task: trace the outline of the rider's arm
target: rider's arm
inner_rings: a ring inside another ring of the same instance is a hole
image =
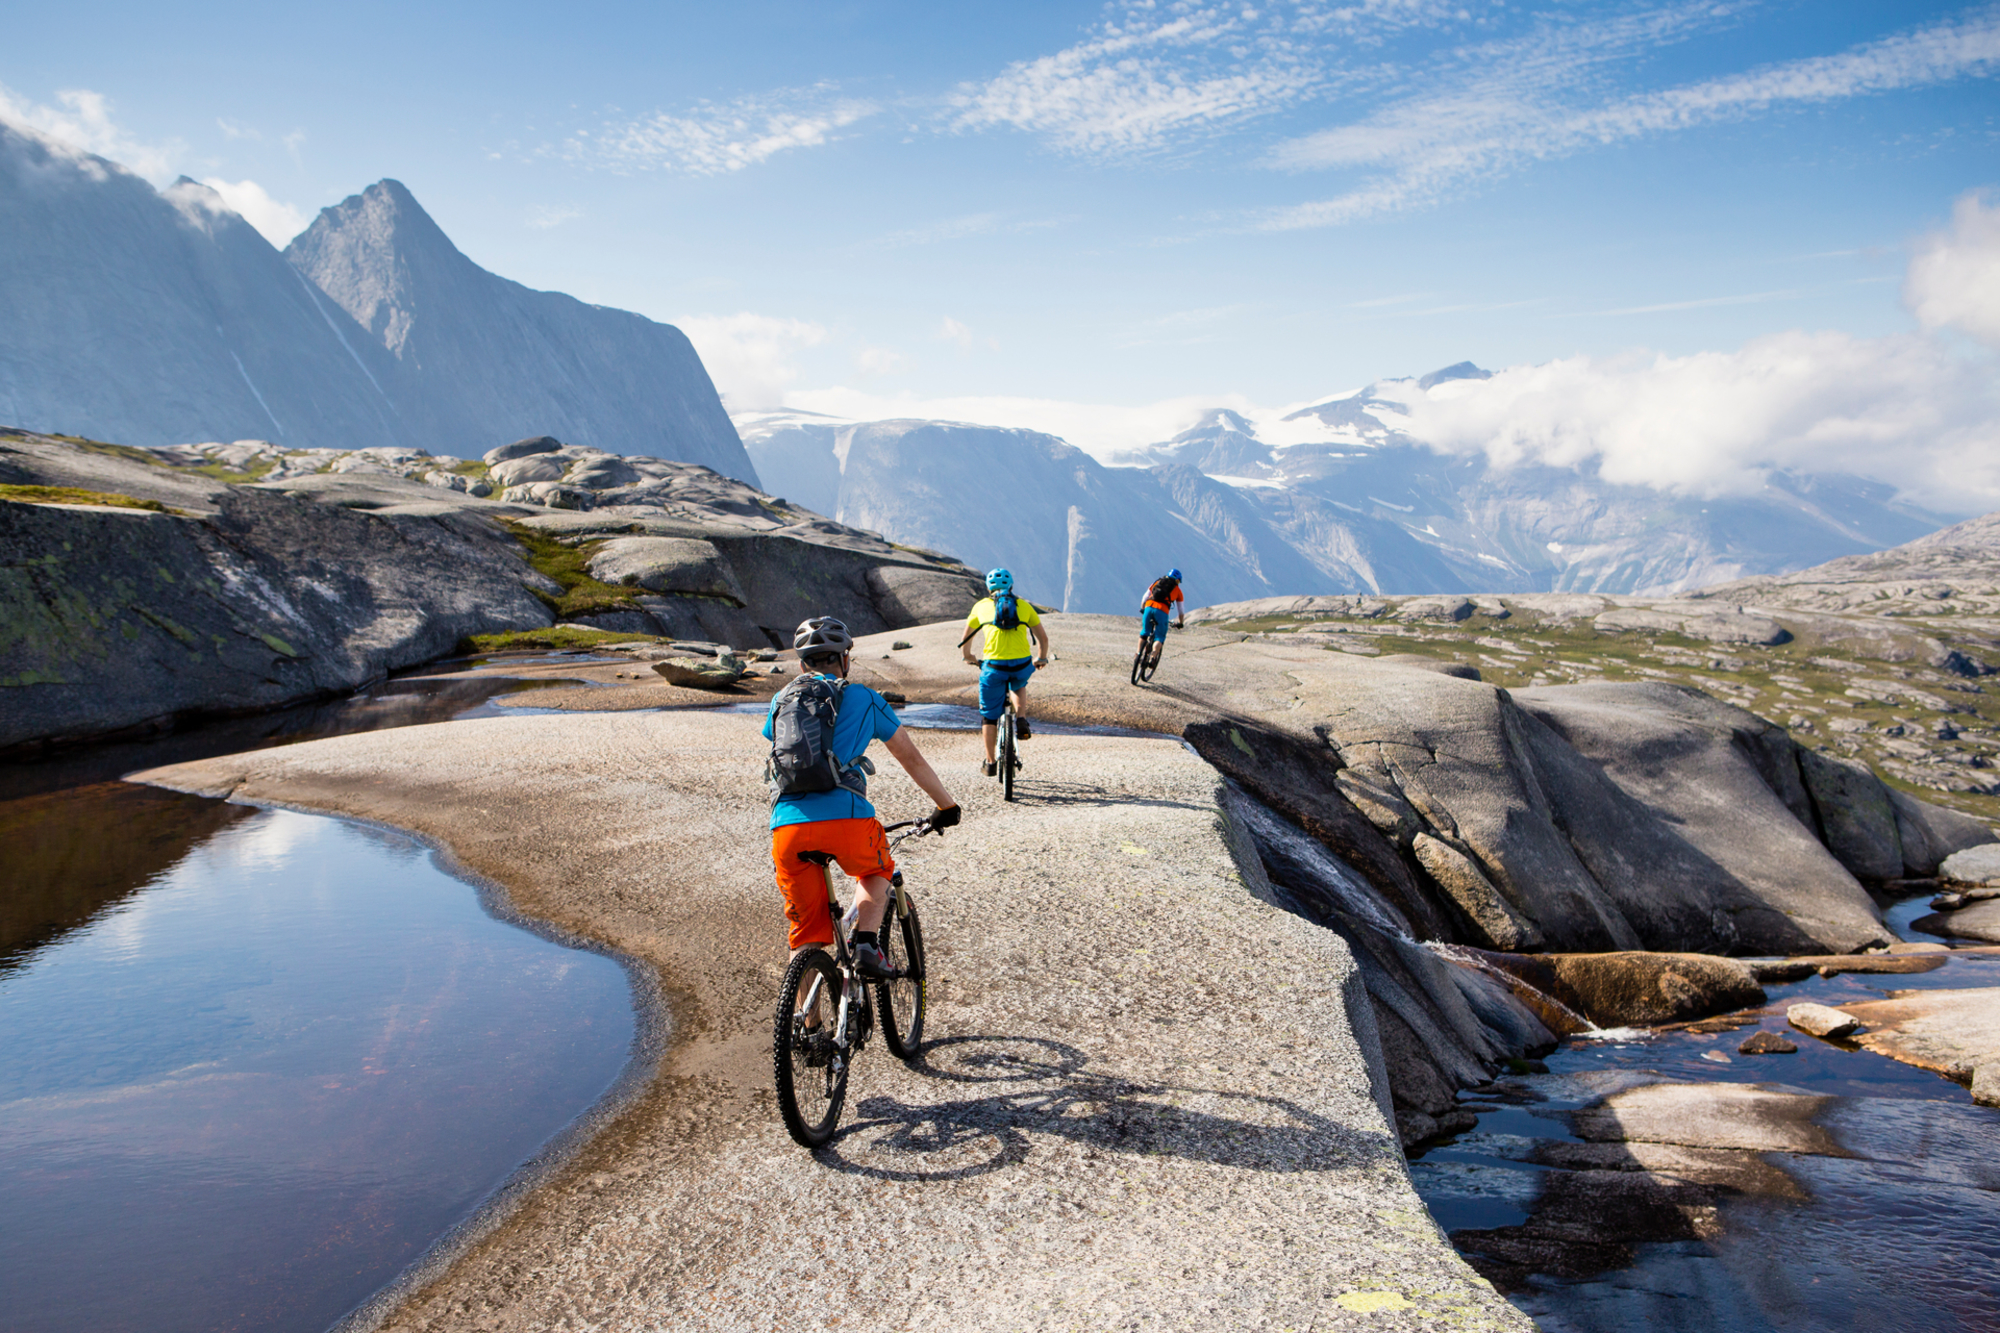
[[[1036,664],[1037,667],[1046,666],[1050,657],[1051,649],[1050,638],[1042,624],[1038,621],[1030,627],[1030,631],[1039,649],[1039,660]]]
[[[960,646],[961,655],[965,662],[972,665],[979,665],[980,661],[972,646],[974,642],[983,638],[982,622],[976,605],[965,625],[965,634]]]
[[[1174,606],[1178,623],[1177,627],[1185,628],[1185,601],[1180,586],[1175,586],[1171,600]]]
[[[912,779],[941,810],[953,806],[956,802],[911,738],[908,729],[902,729],[883,741],[884,747],[898,762]]]

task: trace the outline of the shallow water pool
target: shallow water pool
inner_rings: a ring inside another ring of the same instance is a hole
[[[16,940],[0,980],[0,1320],[9,1330],[323,1330],[394,1277],[612,1085],[632,1053],[636,1021],[628,978],[612,959],[557,944],[489,915],[472,886],[445,873],[414,838],[333,818],[201,804],[202,836],[140,882],[40,938]],[[96,830],[114,864],[128,830],[111,823]]]

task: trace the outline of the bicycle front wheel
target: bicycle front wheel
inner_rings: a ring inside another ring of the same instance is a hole
[[[819,1148],[831,1139],[843,1105],[848,1073],[846,1053],[836,1048],[833,1037],[838,1015],[840,979],[831,959],[821,949],[810,949],[793,959],[782,982],[774,1022],[773,1051],[774,1079],[781,1115],[792,1138],[804,1147]]]
[[[917,906],[905,896],[908,914],[898,917],[893,910],[885,919],[878,936],[886,963],[904,975],[876,984],[876,998],[881,1011],[883,1035],[892,1054],[906,1061],[916,1057],[921,1040],[926,1011],[927,991],[923,942]]]

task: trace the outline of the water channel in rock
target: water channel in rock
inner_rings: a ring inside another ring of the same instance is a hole
[[[0,1325],[21,1331],[323,1330],[396,1276],[606,1093],[632,1058],[636,1021],[631,983],[615,960],[550,940],[489,913],[477,889],[439,868],[432,852],[412,837],[343,820],[234,805],[115,781],[115,775],[141,767],[326,735],[492,712],[492,698],[543,683],[490,678],[391,682],[339,702],[191,729],[151,741],[92,747],[0,769],[0,1214]]]

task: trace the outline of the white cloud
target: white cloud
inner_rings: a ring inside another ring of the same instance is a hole
[[[969,327],[952,317],[946,316],[941,319],[936,335],[940,340],[953,343],[964,349],[969,349],[974,345],[975,336]]]
[[[909,359],[892,349],[874,346],[866,346],[855,355],[855,364],[858,372],[865,376],[876,377],[899,373],[909,368]]]
[[[1259,223],[1271,231],[1326,226],[1433,203],[1452,192],[1507,173],[1528,162],[1562,157],[1610,144],[1764,113],[1989,74],[2000,65],[2000,14],[1991,11],[1865,44],[1838,55],[1802,59],[1656,92],[1594,101],[1610,63],[1636,60],[1730,18],[1728,7],[1693,5],[1619,17],[1450,53],[1429,79],[1440,91],[1409,98],[1358,121],[1297,138],[1273,150],[1266,164],[1285,170],[1380,169],[1384,172],[1333,198],[1270,210]]]
[[[635,120],[611,123],[596,132],[580,131],[567,141],[563,150],[571,159],[616,170],[663,169],[694,175],[711,175],[739,171],[786,151],[823,145],[837,139],[840,131],[878,112],[870,102],[839,97],[831,84],[813,88],[740,98],[725,105],[703,103],[685,116],[660,112]]]
[[[1596,468],[1606,480],[1704,496],[1756,491],[1771,469],[1852,473],[1886,480],[1917,501],[1959,511],[1970,501],[2000,505],[2000,383],[1991,361],[1965,359],[1931,339],[1912,334],[1877,339],[1794,331],[1757,339],[1737,351],[1682,356],[1579,357],[1500,371],[1487,381],[1454,380],[1411,398],[1407,432],[1445,453],[1482,453],[1494,463]]]
[[[731,411],[765,410],[779,406],[785,399],[785,388],[798,377],[797,352],[826,342],[829,333],[823,326],[807,321],[745,312],[727,316],[693,316],[673,321],[690,339]]]
[[[56,95],[57,106],[36,103],[19,96],[0,85],[0,117],[24,125],[69,148],[107,158],[158,185],[170,181],[178,174],[176,163],[186,154],[186,145],[176,138],[150,143],[131,134],[112,120],[112,104],[104,95],[85,89],[61,90]]]
[[[1909,266],[1904,289],[1904,300],[1925,328],[1955,327],[1994,347],[2000,348],[2000,205],[1988,207],[1977,194],[1967,194],[1955,204],[1950,231],[1934,234],[1921,243]]]
[[[217,177],[209,177],[201,182],[217,192],[230,208],[246,220],[274,245],[281,248],[306,228],[309,219],[299,209],[275,199],[257,182],[248,179],[233,183]]]

